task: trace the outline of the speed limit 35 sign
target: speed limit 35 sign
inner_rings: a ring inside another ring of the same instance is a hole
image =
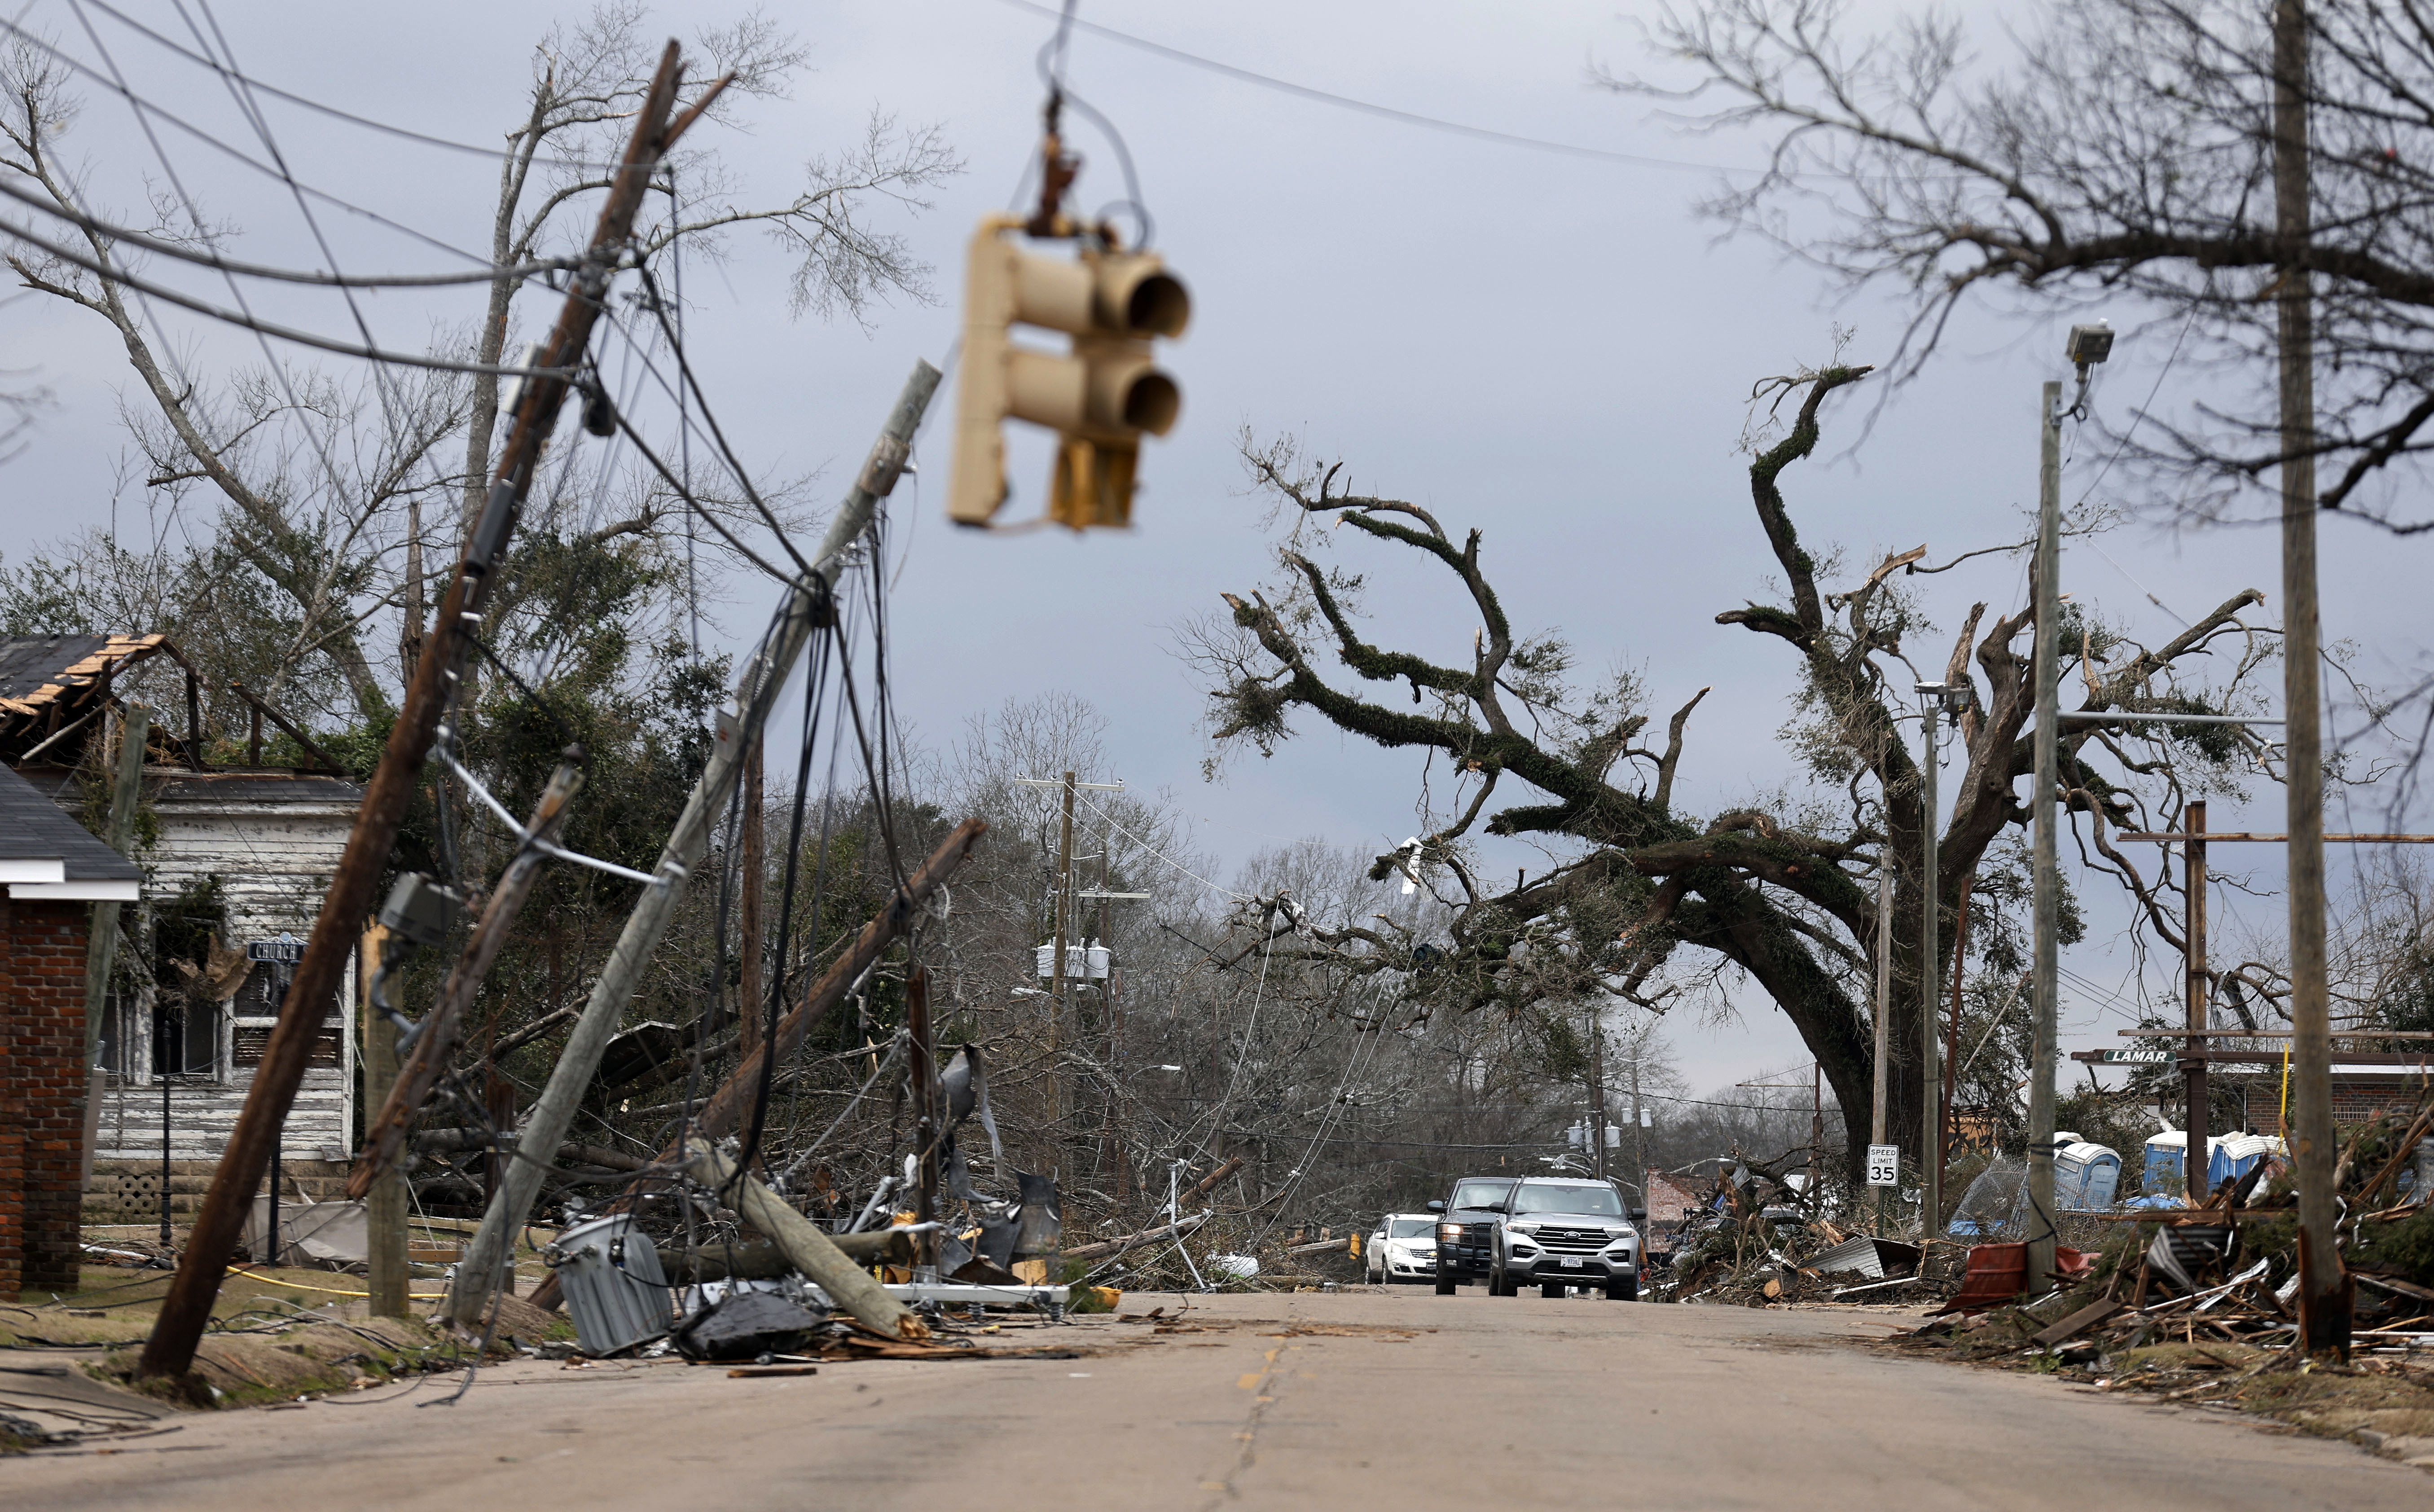
[[[1871,1187],[1893,1187],[1898,1184],[1899,1146],[1892,1144],[1871,1144],[1867,1151],[1865,1184]]]

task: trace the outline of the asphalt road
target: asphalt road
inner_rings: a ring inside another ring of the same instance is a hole
[[[0,1506],[48,1508],[284,1509],[532,1507],[692,1509],[968,1507],[986,1512],[1092,1509],[1475,1507],[2033,1508],[2425,1508],[2434,1479],[2343,1444],[2268,1432],[2217,1411],[2140,1406],[2047,1380],[1888,1356],[1855,1344],[1900,1316],[1493,1297],[1469,1287],[1451,1299],[1416,1290],[1196,1298],[1131,1295],[1127,1312],[1164,1305],[1174,1332],[1098,1318],[1016,1333],[1007,1342],[1078,1350],[1074,1359],[827,1364],[816,1377],[744,1380],[674,1362],[567,1366],[533,1361],[488,1370],[457,1405],[427,1408],[454,1380],[283,1410],[184,1416],[179,1432],[94,1452],[0,1461]]]

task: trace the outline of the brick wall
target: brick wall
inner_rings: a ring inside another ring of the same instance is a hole
[[[70,1290],[77,1284],[85,1068],[84,984],[89,903],[0,899],[0,1297],[15,1298],[24,1291]]]

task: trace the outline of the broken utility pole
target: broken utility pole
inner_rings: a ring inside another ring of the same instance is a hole
[[[833,620],[832,595],[850,551],[869,526],[880,500],[891,492],[910,455],[910,444],[941,375],[927,361],[917,361],[861,472],[830,524],[809,574],[792,584],[775,622],[756,654],[746,660],[728,708],[722,713],[710,756],[653,871],[654,880],[638,900],[523,1130],[525,1145],[553,1152],[562,1141],[642,974],[708,845],[710,831],[740,776],[744,753],[753,743],[814,631]],[[544,1160],[515,1161],[463,1256],[449,1296],[449,1316],[462,1326],[476,1320],[515,1235],[528,1219],[547,1168]],[[776,1048],[764,1043],[747,1064]]]
[[[288,1001],[304,1006],[278,1018],[137,1367],[146,1377],[183,1377],[190,1367],[231,1254],[322,1028],[319,1006],[334,997],[394,844],[417,779],[455,687],[493,569],[498,565],[605,299],[611,275],[630,249],[632,224],[666,150],[725,85],[716,82],[681,117],[670,123],[679,74],[679,47],[672,40],[664,50],[565,305],[541,350],[539,367],[527,372],[489,494],[445,596],[290,987]]]
[[[959,825],[836,959],[779,1024],[775,1037],[741,1058],[717,1091],[691,1115],[691,1133],[707,1140],[722,1137],[738,1126],[753,1103],[766,1057],[783,1060],[899,936],[908,932],[930,898],[963,861],[988,827],[976,817]],[[560,1295],[554,1274],[536,1288],[530,1300],[544,1309],[557,1307]],[[649,1165],[652,1172],[673,1173],[684,1154],[673,1142]],[[597,1211],[602,1215],[628,1210],[645,1186],[640,1182]]]
[[[537,804],[524,837],[489,897],[480,919],[429,1011],[417,1026],[411,1055],[368,1124],[365,1144],[348,1181],[347,1196],[360,1200],[402,1159],[410,1125],[450,1067],[461,1041],[464,1017],[530,892],[562,826],[568,803],[582,782],[579,747],[567,749]]]
[[[825,1232],[704,1140],[692,1140],[686,1145],[683,1158],[686,1171],[706,1186],[734,1194],[733,1207],[749,1224],[770,1237],[788,1262],[829,1297],[831,1301],[883,1336],[914,1342],[931,1338],[929,1326],[856,1261],[844,1254]]]

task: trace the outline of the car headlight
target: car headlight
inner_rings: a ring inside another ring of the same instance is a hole
[[[1532,1234],[1536,1232],[1540,1226],[1535,1223],[1515,1223],[1507,1226],[1511,1231],[1523,1234]]]
[[[1458,1243],[1462,1236],[1463,1225],[1457,1222],[1442,1222],[1437,1227],[1437,1238],[1441,1243]]]

